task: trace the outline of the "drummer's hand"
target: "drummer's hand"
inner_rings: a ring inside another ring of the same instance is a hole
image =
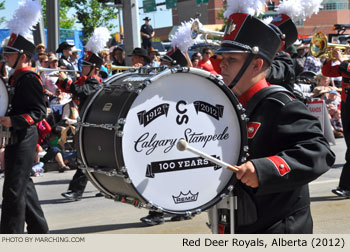
[[[58,73],[58,77],[60,81],[61,79],[61,81],[67,79],[67,76],[65,72],[61,71]]]
[[[132,66],[134,67],[142,67],[143,66],[142,63],[137,63]]]
[[[333,56],[335,60],[342,62],[342,55],[339,49],[336,49],[332,50],[332,56]]]
[[[239,180],[244,184],[253,188],[257,188],[259,186],[258,177],[254,166],[252,162],[249,161],[239,166],[234,166],[240,170],[236,172],[236,176],[238,180]]]
[[[0,117],[0,124],[4,125],[4,126],[9,128],[12,127],[12,123],[10,117]]]

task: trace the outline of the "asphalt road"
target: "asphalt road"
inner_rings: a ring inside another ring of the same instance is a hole
[[[55,171],[44,173],[43,177],[37,177],[33,178],[51,233],[56,234],[99,233],[122,234],[207,234],[212,233],[206,224],[208,220],[206,211],[191,220],[178,222],[171,222],[169,217],[166,218],[166,222],[162,225],[150,227],[145,225],[138,220],[149,212],[145,209],[141,209],[125,204],[101,197],[94,197],[98,190],[90,183],[89,183],[81,201],[73,202],[68,202],[63,199],[60,194],[66,190],[69,182],[75,171],[70,171],[63,173],[59,173]],[[342,199],[332,194],[330,190],[337,186],[338,180],[344,160],[345,144],[343,139],[338,139],[332,149],[337,155],[336,163],[332,169],[310,184],[311,202],[312,213],[314,221],[314,233],[319,234],[350,234],[350,227],[349,223],[350,215],[350,199]],[[2,193],[3,179],[0,179],[0,189]]]

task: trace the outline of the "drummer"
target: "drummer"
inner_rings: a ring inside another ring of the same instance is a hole
[[[94,93],[101,88],[101,84],[102,80],[98,77],[98,73],[100,68],[103,63],[103,59],[97,55],[99,51],[97,47],[92,47],[98,51],[94,52],[90,51],[88,47],[83,61],[81,74],[83,75],[74,82],[68,78],[65,72],[59,72],[59,75],[57,85],[62,91],[70,93],[74,95],[78,100],[76,101],[80,111],[81,108],[88,96]],[[86,187],[88,180],[86,176],[81,169],[77,169],[77,170],[71,181],[67,192],[60,194],[67,199],[75,201],[81,200],[82,195]],[[94,41],[94,32],[87,45],[91,45],[90,41]],[[109,40],[108,39],[104,42],[98,43],[102,45],[104,44]],[[98,38],[103,40],[106,38]]]
[[[238,181],[235,188],[238,199],[237,219],[235,233],[313,233],[313,227],[310,206],[308,183],[327,171],[334,164],[335,156],[323,135],[319,120],[312,116],[306,107],[284,88],[279,86],[272,87],[265,79],[272,61],[281,44],[280,36],[270,27],[260,20],[248,14],[242,13],[234,13],[228,16],[227,28],[220,47],[217,52],[222,56],[221,71],[224,81],[238,98],[240,102],[246,110],[246,114],[249,119],[247,123],[249,152],[248,161],[236,167],[240,170],[236,174]]]

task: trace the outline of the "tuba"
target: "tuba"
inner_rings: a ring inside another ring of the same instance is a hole
[[[335,49],[340,49],[344,51],[342,53],[344,57],[345,55],[345,51],[350,48],[350,46],[341,44],[334,44],[326,42],[328,41],[327,37],[324,33],[320,32],[319,32],[312,36],[310,43],[310,50],[311,54],[315,57],[321,57],[325,58],[334,59],[335,58],[331,55],[331,51]]]
[[[197,38],[197,36],[201,34],[204,35],[204,39],[207,44],[211,44],[207,41],[207,37],[208,35],[215,36],[223,37],[225,33],[217,31],[212,31],[204,28],[202,24],[200,23],[198,19],[197,19],[192,23],[191,30],[191,38],[193,39]]]

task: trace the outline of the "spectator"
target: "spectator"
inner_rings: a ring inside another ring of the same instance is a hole
[[[131,60],[133,68],[134,67],[139,67],[143,66],[151,64],[150,63],[150,59],[148,55],[146,50],[142,48],[135,48],[130,56],[131,56]]]
[[[151,47],[152,47],[152,38],[154,37],[155,33],[152,26],[149,23],[150,19],[147,17],[146,16],[143,20],[145,21],[145,25],[144,23],[141,27],[140,33],[141,32],[142,43],[142,47],[143,49],[147,49]]]
[[[211,49],[209,48],[204,48],[203,51],[203,59],[201,59],[198,63],[198,67],[211,73],[215,75],[218,73],[215,71],[213,66],[210,60],[210,58],[213,54]]]
[[[112,52],[112,54],[111,61],[112,59],[112,64],[116,66],[125,66],[125,54],[124,50],[120,46],[115,46]]]
[[[148,55],[150,59],[150,65],[153,67],[159,67],[160,65],[160,57],[159,57],[160,55],[157,49],[154,49],[153,47],[149,47],[151,48],[148,48]]]
[[[340,110],[337,110],[334,114],[334,115],[331,120],[331,125],[332,125],[335,138],[343,138],[344,136],[343,131],[343,127],[341,119],[341,114]]]
[[[321,72],[322,64],[320,58],[314,57],[314,56],[310,54],[311,55],[307,56],[305,61],[303,71],[311,71],[317,74]]]
[[[335,90],[330,90],[328,95],[325,101],[326,105],[330,105],[331,104],[335,107],[339,109],[340,108],[340,104],[341,100],[339,96],[339,93]]]

